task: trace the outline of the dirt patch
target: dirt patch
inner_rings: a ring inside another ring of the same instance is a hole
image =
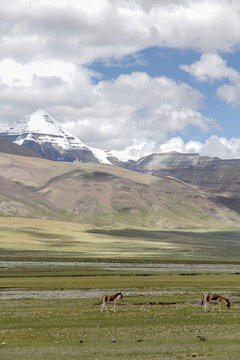
[[[21,298],[40,299],[86,299],[101,298],[103,294],[108,293],[113,293],[117,291],[112,290],[104,289],[102,290],[89,290],[85,291],[81,290],[63,290],[41,291],[29,291],[23,290],[15,291],[17,290],[0,291],[0,299],[17,299]],[[123,296],[160,296],[186,294],[186,291],[142,291],[144,292],[136,291],[126,291]]]
[[[81,262],[77,261],[66,262],[62,261],[0,261],[0,268],[25,267],[40,267],[45,266],[56,267],[60,266],[69,267],[73,266],[86,267],[92,267],[99,268],[102,270],[106,270],[117,271],[121,270],[128,271],[139,271],[139,276],[146,276],[148,271],[151,276],[151,272],[180,272],[179,275],[182,276],[194,276],[199,274],[203,272],[212,273],[219,273],[223,272],[228,273],[240,274],[240,264],[170,264],[166,263],[166,264],[143,263],[139,264],[127,263],[123,263],[115,262],[117,263],[103,262],[95,262],[85,261]],[[72,240],[68,237],[68,241]],[[47,236],[46,232],[43,234]]]
[[[13,290],[7,288],[0,290],[0,300],[13,299],[36,299],[45,300],[68,299],[101,299],[103,294],[110,293],[114,293],[118,290],[110,289],[112,290],[107,289],[81,290],[62,290],[40,291],[29,291],[20,289],[12,288]],[[159,305],[157,306],[172,305],[200,305],[202,298],[202,294],[196,293],[189,291],[189,292],[177,290],[173,291],[153,291],[124,291],[124,297],[137,296],[170,296],[186,294],[195,294],[199,296],[199,299],[195,300],[190,300],[181,302],[169,301],[170,302],[161,301],[151,302],[131,303],[131,305],[148,305],[152,306]],[[236,296],[232,296],[232,302],[240,302],[240,297]],[[118,304],[121,305],[127,305],[123,302]]]

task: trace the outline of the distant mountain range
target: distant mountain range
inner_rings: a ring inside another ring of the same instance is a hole
[[[131,163],[130,169],[136,171],[156,176],[162,178],[169,176],[176,178],[190,184],[197,185],[208,188],[221,193],[228,192],[238,194],[240,193],[240,159],[224,160],[214,157],[201,156],[198,154],[185,154],[174,152],[169,153],[155,154],[149,155]]]
[[[86,145],[73,135],[63,129],[55,119],[44,110],[39,110],[27,116],[26,116],[7,131],[0,133],[0,151],[15,154],[27,156],[39,156],[50,160],[72,162],[76,160],[82,163],[100,163],[113,165],[135,171],[156,176],[160,178],[164,178],[170,176],[190,184],[196,185],[210,189],[219,193],[230,192],[232,198],[238,197],[240,189],[240,160],[224,160],[214,157],[201,156],[195,153],[189,154],[184,154],[175,152],[165,153],[151,154],[135,161],[133,160],[123,161],[112,155],[112,153]],[[234,200],[234,207],[239,207]]]

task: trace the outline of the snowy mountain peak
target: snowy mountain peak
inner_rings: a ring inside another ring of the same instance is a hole
[[[54,118],[43,109],[39,109],[31,114],[25,116],[19,121],[17,123],[14,127],[10,129],[7,133],[16,134],[27,134],[25,133],[40,134],[59,136],[67,135],[74,136],[64,131]]]
[[[73,161],[76,159],[82,162],[98,162],[112,164],[107,160],[108,155],[103,150],[92,148],[84,144],[76,137],[62,128],[58,122],[49,114],[44,109],[40,109],[30,114],[25,116],[12,127],[4,133],[0,133],[0,138],[8,139],[19,145],[32,148],[33,149],[42,156],[52,160]]]

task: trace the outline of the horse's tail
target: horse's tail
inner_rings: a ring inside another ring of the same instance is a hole
[[[204,304],[205,293],[202,298],[201,305],[202,307]]]

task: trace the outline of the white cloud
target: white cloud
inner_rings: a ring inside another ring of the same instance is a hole
[[[163,141],[169,132],[181,131],[189,125],[195,126],[206,132],[214,123],[214,121],[201,115],[197,110],[201,105],[202,95],[197,91],[186,84],[182,83],[178,83],[165,77],[150,78],[146,73],[140,73],[136,72],[129,75],[122,75],[114,81],[101,81],[93,87],[91,97],[89,94],[90,103],[88,107],[80,108],[78,112],[80,120],[76,123],[66,123],[65,125],[69,130],[77,132],[82,141],[89,143],[93,146],[119,150],[132,145],[134,138],[141,142],[144,139],[153,139],[157,142]]]
[[[222,159],[240,159],[240,138],[233,138],[229,140],[223,137],[212,136],[204,142],[194,141],[190,141],[185,144],[181,137],[176,137],[166,141],[158,147],[156,147],[156,152],[164,152],[175,151],[183,153],[198,153],[204,156],[212,156],[212,157],[216,156]]]
[[[211,136],[205,142],[195,141],[190,141],[185,143],[181,137],[174,137],[160,144],[153,140],[146,140],[140,141],[134,140],[133,144],[125,149],[120,151],[112,151],[112,155],[124,161],[131,159],[136,160],[144,156],[146,156],[152,153],[165,153],[175,151],[181,153],[197,153],[203,156],[218,157],[222,159],[240,159],[240,138],[233,138],[229,140],[223,137]]]
[[[205,53],[199,62],[182,68],[202,81],[226,78],[231,84],[219,87],[217,95],[229,103],[239,103],[240,91],[238,84],[239,74],[233,69],[229,68],[217,53],[234,51],[240,44],[240,3],[236,0],[163,0],[90,0],[86,1],[70,0],[21,0],[15,1],[2,0],[0,12],[0,43],[1,47],[0,60],[0,117],[3,127],[24,115],[39,108],[45,108],[83,141],[90,145],[101,148],[121,150],[127,147],[133,153],[145,153],[154,149],[170,135],[177,131],[182,132],[189,124],[197,127],[202,131],[206,131],[215,124],[213,120],[203,116],[200,111],[203,99],[202,95],[187,84],[174,81],[164,76],[152,78],[144,73],[135,73],[119,76],[116,80],[100,81],[97,85],[90,80],[92,75],[84,66],[95,60],[102,59],[107,63],[120,62],[123,56],[132,55],[137,51],[152,46],[168,47],[180,49],[194,49]]]
[[[184,71],[188,72],[198,80],[201,81],[210,81],[227,79],[230,83],[218,87],[216,94],[220,98],[227,103],[235,106],[240,104],[240,73],[234,69],[230,67],[228,67],[226,61],[222,59],[221,55],[215,54],[203,54],[200,59],[200,60],[190,65],[181,65],[180,68]]]
[[[51,3],[47,0],[38,0],[38,6],[50,7],[63,9],[68,8],[72,8],[82,12],[89,16],[94,16],[95,14],[99,15],[105,8],[107,6],[108,2],[107,0],[90,0],[86,1],[72,0],[51,0]],[[25,1],[25,3],[32,4],[32,0],[27,0],[29,1]]]
[[[228,103],[229,104],[235,106],[239,106],[240,104],[240,84],[236,82],[237,83],[233,83],[230,85],[226,85],[226,84],[222,86],[217,89],[217,96]]]
[[[151,139],[156,142],[160,142],[166,139],[167,135],[176,131],[182,131],[189,125],[197,127],[202,131],[206,131],[215,124],[213,120],[203,116],[198,110],[201,106],[203,95],[185,83],[177,82],[163,76],[152,78],[145,73],[135,72],[129,75],[122,75],[114,80],[103,80],[95,84],[91,82],[91,74],[85,68],[77,68],[71,75],[71,81],[66,81],[68,75],[66,71],[66,79],[55,76],[32,76],[30,86],[25,86],[21,83],[16,82],[12,87],[2,84],[2,90],[0,94],[0,100],[3,105],[3,109],[9,108],[13,102],[15,105],[11,112],[15,116],[15,120],[19,119],[19,113],[23,115],[38,108],[45,108],[59,120],[63,122],[66,129],[78,136],[84,142],[95,147],[120,150],[133,145],[135,139],[142,142]]]
[[[144,156],[146,156],[150,154],[155,152],[159,152],[159,148],[158,143],[153,140],[144,140],[140,141],[139,139],[133,139],[132,145],[128,146],[123,150],[119,150],[119,151],[114,150],[110,152],[111,155],[116,157],[120,160],[124,161],[128,161],[129,159],[136,160]]]
[[[81,64],[89,62],[100,57],[107,58],[114,57],[119,58],[150,46],[174,47],[180,49],[195,49],[201,52],[207,52],[211,51],[220,52],[231,51],[240,46],[240,3],[236,0],[185,0],[154,1],[146,0],[90,0],[86,1],[62,0],[57,1],[37,0],[20,0],[13,2],[3,0],[0,13],[1,26],[0,30],[1,58],[12,58],[23,61],[37,60],[49,57],[61,61],[72,62]]]
[[[211,53],[212,54],[203,54],[200,58],[200,60],[190,65],[191,66],[185,65],[181,65],[180,68],[185,71],[188,72],[198,80],[201,81],[207,81],[220,80],[226,78],[232,81],[236,81],[240,80],[240,74],[235,70],[233,68],[227,67],[226,62],[220,55]]]
[[[65,81],[71,81],[71,78],[76,70],[74,64],[56,61],[36,61],[25,64],[18,63],[14,60],[10,59],[5,59],[0,62],[0,77],[2,82],[10,86],[16,84],[21,85],[25,87],[30,87],[32,83],[34,76],[43,77],[57,77]]]

